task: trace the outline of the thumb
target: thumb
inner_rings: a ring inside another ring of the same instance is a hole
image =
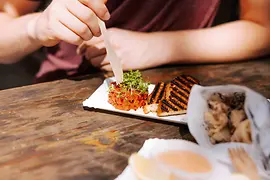
[[[76,52],[78,55],[82,55],[85,54],[87,47],[87,45],[85,41],[77,47]]]
[[[76,51],[77,54],[80,55],[84,54],[89,46],[94,46],[100,44],[104,43],[102,42],[104,41],[102,36],[98,37],[94,37],[90,40],[89,41],[85,41],[80,45],[78,47]]]

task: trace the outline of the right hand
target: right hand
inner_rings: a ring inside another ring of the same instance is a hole
[[[97,16],[102,20],[109,20],[110,16],[109,12],[106,6],[105,7],[106,0],[53,0],[46,10],[42,13],[36,19],[32,21],[33,34],[33,38],[37,40],[44,46],[53,46],[57,44],[61,41],[64,41],[76,45],[80,45],[84,41],[88,41],[94,36],[100,36],[100,31]]]

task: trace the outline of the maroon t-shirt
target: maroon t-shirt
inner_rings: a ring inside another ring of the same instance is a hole
[[[111,14],[111,18],[106,24],[108,28],[113,27],[144,32],[167,31],[171,31],[193,29],[203,28],[211,26],[216,15],[221,0],[108,0],[107,6]],[[82,57],[76,54],[76,46],[61,42],[58,46],[46,49],[47,54],[47,59],[43,62],[37,75],[38,81],[44,81],[46,76],[60,70],[61,71],[68,75],[72,75],[78,73],[78,69],[82,62]]]

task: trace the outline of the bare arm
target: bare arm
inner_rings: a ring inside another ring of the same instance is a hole
[[[11,63],[16,61],[22,57],[36,50],[41,47],[41,44],[29,37],[27,30],[27,25],[32,19],[36,18],[38,14],[23,15],[32,12],[38,7],[38,3],[21,0],[20,3],[15,4],[11,3],[15,0],[11,1],[5,1],[0,4],[0,10],[3,12],[0,12],[0,26],[1,24],[0,33],[0,63]]]
[[[100,34],[97,17],[103,20],[109,20],[110,15],[106,6],[105,7],[106,0],[53,0],[51,4],[41,13],[31,13],[37,8],[38,3],[28,0],[2,0],[0,3],[0,23],[0,63],[12,63],[17,61],[22,57],[34,51],[43,46],[53,46],[57,44],[61,41],[65,41],[71,44],[79,45],[84,41],[90,40],[94,36],[99,36]]]
[[[241,19],[237,21],[210,28],[199,30],[191,30],[174,32],[160,33],[152,34],[162,41],[166,39],[168,45],[164,52],[167,54],[166,59],[167,62],[176,63],[191,63],[214,62],[223,62],[238,61],[262,56],[270,53],[270,22],[269,20],[270,4],[269,0],[241,0]]]

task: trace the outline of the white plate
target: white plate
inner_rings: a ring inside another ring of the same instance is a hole
[[[85,107],[110,111],[112,112],[116,112],[126,114],[142,117],[148,118],[165,121],[177,123],[182,124],[187,124],[187,122],[186,115],[169,116],[165,117],[160,117],[155,114],[157,113],[153,113],[145,114],[141,108],[136,111],[133,110],[129,111],[118,110],[114,108],[111,104],[108,103],[108,88],[111,82],[115,81],[115,79],[113,78],[107,78],[109,79],[105,79],[103,83],[88,99],[83,102],[83,106]],[[149,93],[151,93],[156,85],[151,84],[149,87]]]
[[[166,140],[162,139],[149,139],[144,142],[142,149],[140,149],[138,153],[146,158],[151,158],[157,154],[161,152],[165,152],[169,150],[184,150],[182,149],[190,150],[194,152],[198,152],[202,155],[204,156],[214,164],[214,168],[211,177],[206,179],[213,180],[227,180],[231,174],[230,169],[228,166],[223,164],[218,161],[215,156],[212,156],[212,152],[210,149],[204,148],[199,146],[194,143],[183,140],[169,139]],[[137,180],[136,176],[133,171],[130,165],[128,165],[125,169],[116,179],[117,180]],[[225,152],[225,158],[227,153],[227,152],[223,151]]]

